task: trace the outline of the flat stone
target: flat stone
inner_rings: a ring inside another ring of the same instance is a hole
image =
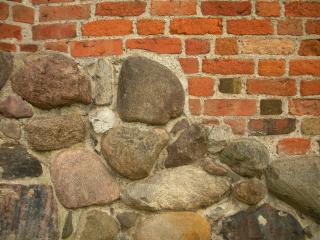
[[[234,171],[240,175],[250,177],[256,176],[260,176],[265,168],[266,168],[269,161],[269,153],[267,148],[261,143],[253,139],[240,139],[230,142],[220,155],[221,159],[221,162],[227,164]]]
[[[16,140],[20,139],[21,135],[21,125],[19,121],[14,119],[9,119],[5,118],[0,121],[0,130],[4,135],[8,137]]]
[[[203,207],[209,206],[225,197],[229,193],[230,185],[226,177],[213,176],[200,169],[193,166],[182,166],[180,167],[172,168],[163,170],[148,178],[128,184],[127,187],[122,196],[123,201],[127,204],[140,209],[153,210],[184,210],[197,209]]]
[[[0,89],[2,89],[2,88],[5,84],[9,78],[12,72],[13,68],[13,58],[11,54],[7,52],[0,51]]]
[[[0,145],[0,169],[2,169],[2,174],[0,171],[0,178],[5,179],[13,179],[29,177],[37,177],[42,175],[42,167],[40,161],[36,158],[27,152],[27,149],[22,146],[18,145]]]
[[[85,124],[80,115],[65,115],[63,116],[58,116],[40,117],[29,120],[25,126],[26,136],[28,143],[33,149],[41,151],[55,150],[69,147],[84,140],[85,136]]]
[[[209,158],[207,158],[203,160],[202,165],[203,169],[209,173],[210,174],[220,176],[226,176],[228,174],[228,170],[221,164]]]
[[[222,224],[222,232],[224,239],[233,240],[265,239],[266,240],[305,240],[304,231],[299,223],[292,215],[273,208],[269,204],[265,204],[258,208],[250,208],[246,211],[242,211],[232,216],[225,219]]]
[[[175,135],[181,131],[189,127],[190,125],[187,119],[183,119],[179,121],[172,127],[172,128],[170,132],[171,133]]]
[[[141,214],[134,212],[130,211],[132,212],[124,211],[126,212],[119,213],[117,216],[117,218],[120,224],[123,229],[128,229],[136,225],[137,220]]]
[[[266,171],[266,177],[268,189],[279,198],[295,207],[314,218],[319,224],[320,222],[320,156],[309,157],[307,156],[300,156],[302,157],[286,158],[277,160],[272,162]]]
[[[102,205],[107,204],[119,198],[120,194],[120,187],[113,177],[109,174],[106,168],[97,154],[86,150],[78,149],[71,149],[60,152],[52,161],[51,170],[51,179],[55,189],[59,201],[67,208],[76,208],[93,205]]]
[[[23,239],[42,240],[46,239],[55,240],[59,240],[59,230],[57,209],[57,205],[54,199],[53,191],[51,186],[43,185],[28,185],[28,186],[16,184],[0,184],[0,214],[1,218],[0,225],[0,239],[7,240],[18,240]]]
[[[108,133],[103,136],[101,143],[101,150],[109,165],[118,173],[125,177],[132,179],[139,179],[148,176],[158,158],[161,151],[165,146],[169,140],[169,137],[166,131],[162,129],[154,129],[150,128],[144,129],[140,129],[136,127],[132,127],[118,126],[108,131]]]
[[[0,103],[0,113],[6,117],[13,118],[28,118],[33,116],[33,112],[31,106],[30,106],[19,96],[8,96],[5,100]]]
[[[103,133],[107,131],[113,127],[116,123],[117,122],[116,117],[113,111],[106,107],[102,107],[104,108],[99,108],[91,111],[89,114],[89,120],[93,128],[96,133]]]
[[[32,54],[23,58],[18,66],[12,79],[12,87],[13,91],[32,104],[40,108],[47,109],[68,105],[75,103],[80,103],[89,104],[91,101],[91,90],[89,78],[79,70],[76,62],[72,59],[59,54]]]
[[[61,237],[64,239],[69,237],[73,232],[72,214],[72,211],[68,211],[68,213],[65,219],[64,225]]]
[[[120,117],[123,121],[132,122],[140,122],[157,125],[162,124],[166,124],[170,119],[175,118],[181,115],[183,111],[185,98],[183,88],[178,78],[166,67],[156,62],[144,57],[136,57],[128,57],[122,66],[119,79],[117,107]]]
[[[257,179],[250,179],[248,180],[242,181],[235,184],[233,190],[234,195],[236,199],[249,205],[255,205],[265,198],[267,191],[267,189],[263,182]]]
[[[201,125],[197,124],[193,124],[188,128],[184,130],[176,141],[167,147],[168,156],[165,162],[165,167],[175,167],[192,163],[203,158],[207,152],[208,148],[207,143],[207,136],[205,128]]]
[[[84,227],[80,228],[77,234],[78,238],[76,239],[81,240],[114,240],[116,236],[120,230],[120,228],[118,224],[113,217],[102,211],[97,209],[93,209],[88,211],[82,215],[80,221],[79,225]]]
[[[167,213],[163,213],[148,217],[137,226],[136,232],[134,238],[136,240],[211,240],[211,228],[209,222],[203,217],[198,214],[191,212],[169,212]]]

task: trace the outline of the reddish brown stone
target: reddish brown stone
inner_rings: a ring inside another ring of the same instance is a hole
[[[6,117],[15,118],[28,118],[33,116],[33,112],[31,107],[19,96],[8,96],[5,100],[0,103],[0,113]]]
[[[260,181],[256,179],[252,179],[237,183],[236,183],[233,190],[234,190],[234,195],[236,199],[249,205],[254,205],[258,203],[266,196],[267,190],[266,186]]]
[[[228,172],[226,168],[223,165],[213,161],[214,160],[209,159],[205,159],[202,164],[203,169],[209,173],[213,175],[222,176],[224,176],[228,174]]]

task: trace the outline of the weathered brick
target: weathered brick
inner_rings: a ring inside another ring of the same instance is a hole
[[[7,3],[1,2],[0,5],[0,20],[4,20],[8,18],[9,14],[9,5]]]
[[[295,131],[296,127],[296,119],[291,118],[288,118],[284,119],[251,119],[249,122],[248,126],[249,134],[255,136],[277,135],[288,134]]]
[[[246,126],[246,120],[242,119],[224,119],[224,123],[230,126],[232,130],[233,134],[239,135],[243,135],[245,134]]]
[[[175,19],[171,20],[170,25],[170,33],[173,34],[196,35],[213,34],[222,34],[222,23],[221,19],[205,18],[184,18],[180,19]]]
[[[248,116],[255,115],[256,113],[256,100],[250,99],[209,99],[204,101],[204,112],[206,115],[215,116]]]
[[[240,78],[222,78],[220,79],[219,80],[219,90],[221,93],[234,94],[241,94],[242,82]]]
[[[10,24],[0,23],[0,39],[3,38],[16,38],[17,40],[21,40],[22,38],[21,27],[19,26],[14,25]]]
[[[238,20],[227,20],[227,31],[229,34],[242,35],[265,35],[272,34],[273,30],[272,25],[270,20],[257,20],[255,19],[251,20],[245,19],[242,19]]]
[[[296,95],[297,90],[296,89],[296,81],[291,79],[260,79],[248,79],[247,82],[247,93],[252,94],[258,95],[262,94],[265,95],[286,96],[292,96]]]
[[[164,26],[165,22],[161,20],[143,19],[144,20],[139,20],[137,23],[137,30],[138,34],[143,35],[150,35],[163,34],[164,30]]]
[[[277,2],[257,1],[259,2],[256,2],[256,13],[258,16],[271,17],[278,17],[280,14],[280,4]]]
[[[209,40],[197,39],[186,39],[185,42],[186,54],[189,55],[205,54],[210,52],[210,42]]]
[[[213,15],[218,16],[216,15],[231,16],[236,16],[238,15],[242,16],[249,15],[251,12],[251,3],[248,1],[242,2],[244,1],[237,1],[233,2],[227,1],[206,1],[201,3],[201,10],[204,16],[205,15]]]
[[[114,19],[110,20],[98,20],[87,23],[83,25],[81,29],[84,36],[121,36],[131,34],[133,31],[132,21],[131,20],[121,19]]]
[[[118,55],[122,54],[122,44],[121,40],[90,40],[86,41],[73,41],[71,44],[71,52],[72,56],[77,57],[98,56],[114,55]]]
[[[289,74],[292,75],[296,76],[301,75],[307,75],[320,76],[320,60],[316,59],[317,60],[291,60],[289,63]]]
[[[32,27],[32,30],[33,40],[58,39],[63,39],[74,38],[76,35],[76,25],[74,24],[47,24],[45,25],[36,25]]]
[[[320,95],[320,79],[318,80],[302,80],[301,83],[300,87],[301,95],[303,96]]]
[[[291,99],[293,100],[289,100],[289,113],[291,114],[300,116],[305,115],[313,115],[317,116],[320,115],[320,99]]]
[[[60,6],[41,6],[40,9],[40,14],[39,18],[42,22],[46,21],[65,20],[69,20],[88,19],[90,16],[90,5],[86,4],[82,4],[84,5],[80,5]]]
[[[180,39],[176,38],[168,38],[162,37],[164,38],[155,38],[135,39],[130,39],[126,41],[126,48],[131,49],[141,49],[145,50],[162,54],[176,54],[181,53],[182,49],[182,44]]]
[[[35,4],[43,4],[54,3],[69,2],[74,2],[74,0],[32,0],[32,3]]]
[[[201,103],[199,99],[189,99],[189,109],[192,115],[200,115],[201,113]]]
[[[309,34],[316,34],[320,35],[320,20],[307,20],[306,24],[305,25],[306,33]]]
[[[178,59],[182,69],[185,74],[189,74],[196,73],[198,72],[199,64],[199,63],[197,58],[180,58]]]
[[[302,21],[303,20],[297,19],[287,19],[285,20],[279,20],[277,24],[277,31],[279,35],[288,35],[299,36],[303,34]]]
[[[248,39],[243,39],[240,41],[239,48],[241,53],[248,54],[252,54],[271,55],[286,55],[294,53],[294,51],[295,45],[293,40],[287,39],[260,39],[246,38]]]
[[[20,51],[25,52],[36,52],[38,50],[38,46],[35,44],[21,44],[20,47]]]
[[[128,1],[121,1],[117,2],[102,2],[97,4],[96,7],[96,15],[101,16],[138,16],[144,13],[146,8],[146,2],[142,1],[132,1],[134,2]]]
[[[320,17],[320,2],[315,2],[317,1],[313,2],[290,2],[285,4],[285,14],[286,16],[299,17]]]
[[[214,81],[212,78],[206,77],[193,77],[188,79],[188,91],[189,95],[194,96],[212,96],[214,92],[213,88],[214,86]]]
[[[34,23],[35,12],[33,8],[24,6],[22,5],[17,5],[12,7],[12,16],[14,21],[17,22],[29,23],[30,24]]]
[[[62,40],[62,41],[53,42],[49,42],[45,43],[44,47],[48,50],[50,50],[62,52],[68,52],[68,44],[67,42]]]
[[[282,76],[285,72],[285,61],[283,60],[269,59],[265,59],[267,60],[259,60],[258,67],[258,69],[259,75],[264,76]]]
[[[260,114],[263,115],[278,115],[282,114],[282,101],[279,99],[261,99],[260,102]]]
[[[299,55],[306,56],[320,56],[320,39],[311,39],[307,40],[302,40],[300,44],[299,53],[298,51]]]
[[[307,118],[302,120],[301,129],[302,133],[308,135],[320,135],[320,118]]]
[[[202,118],[202,124],[213,126],[216,126],[220,124],[218,119],[214,118]]]
[[[151,3],[151,14],[154,15],[160,16],[171,15],[171,16],[194,15],[196,14],[196,0],[187,0],[189,1],[181,0],[152,0]]]
[[[277,145],[277,152],[278,154],[295,155],[305,155],[309,151],[311,144],[310,139],[300,138],[289,138],[285,139],[280,139]]]
[[[202,70],[204,73],[221,74],[225,75],[234,74],[253,74],[254,68],[254,63],[252,60],[244,59],[204,59],[203,62]]]
[[[219,55],[234,55],[238,54],[238,47],[236,38],[217,38],[215,44],[215,53]]]
[[[16,45],[11,43],[0,42],[0,50],[10,52],[15,52],[16,50]]]

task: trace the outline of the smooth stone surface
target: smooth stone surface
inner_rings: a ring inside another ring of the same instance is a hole
[[[263,182],[257,179],[251,179],[240,182],[239,182],[234,185],[233,192],[236,199],[249,205],[254,205],[258,203],[263,199],[265,198],[267,191],[267,189]]]
[[[89,113],[89,120],[93,128],[96,133],[103,133],[107,131],[113,127],[116,123],[117,122],[116,117],[113,111],[106,107],[102,108],[100,108],[93,110]]]
[[[145,57],[134,56],[132,57],[128,57],[122,66],[119,79],[117,102],[118,113],[123,121],[132,122],[143,122],[143,123],[159,125],[166,124],[170,119],[175,118],[181,115],[183,111],[185,99],[183,88],[178,78],[166,67]]]
[[[116,236],[120,230],[119,226],[115,219],[105,212],[97,209],[91,209],[81,216],[80,222],[78,226],[83,226],[79,230],[77,234],[78,237],[77,240],[114,240]]]
[[[127,211],[125,212],[123,212],[116,215],[118,216],[116,216],[120,224],[123,229],[128,229],[136,225],[137,220],[141,214],[135,212],[131,212]]]
[[[69,147],[84,140],[85,136],[85,124],[80,115],[66,115],[62,116],[54,116],[42,117],[34,118],[28,121],[25,127],[26,135],[28,143],[33,149],[41,151],[55,150]]]
[[[205,128],[201,125],[197,124],[190,125],[190,127],[183,131],[176,141],[167,147],[168,155],[167,159],[165,161],[165,167],[175,167],[192,163],[203,158],[207,152],[208,148],[207,142],[207,137]]]
[[[209,158],[207,158],[203,160],[202,165],[203,169],[210,174],[220,176],[226,176],[228,174],[228,170],[221,164]]]
[[[229,191],[230,185],[227,178],[210,175],[204,171],[193,166],[182,166],[179,167],[163,170],[148,178],[128,184],[127,187],[122,196],[123,201],[127,204],[140,209],[155,210],[189,210],[209,206],[225,197]]]
[[[300,156],[302,157],[286,158],[273,161],[267,169],[266,174],[267,185],[269,190],[279,198],[299,209],[308,215],[312,216],[320,224],[320,156],[315,156],[311,157],[305,156]]]
[[[89,104],[91,101],[91,90],[89,78],[78,69],[78,64],[72,59],[59,54],[31,54],[21,59],[11,81],[13,91],[32,104],[40,108],[47,109],[68,105],[75,103],[80,103]]]
[[[0,103],[0,112],[3,116],[11,118],[28,118],[33,116],[33,112],[31,106],[30,106],[19,96],[8,96],[5,100]]]
[[[0,179],[13,179],[29,177],[37,177],[42,175],[42,167],[40,161],[36,158],[27,152],[27,149],[22,146],[18,145],[0,145],[0,167],[3,171],[0,171]]]
[[[109,203],[119,198],[120,194],[120,187],[113,177],[109,174],[98,155],[90,151],[82,149],[71,149],[60,152],[52,161],[51,170],[51,179],[55,189],[59,201],[67,208],[77,208],[87,206],[100,204],[101,205]]]
[[[72,211],[68,211],[68,213],[65,219],[64,225],[62,233],[62,235],[61,235],[63,239],[68,238],[73,232],[72,214]]]
[[[187,119],[182,119],[176,123],[172,128],[170,131],[170,133],[175,135],[179,132],[189,127],[190,125]]]
[[[131,127],[119,126],[112,129],[102,138],[101,147],[102,152],[111,168],[123,176],[132,179],[139,179],[148,176],[158,158],[161,151],[165,146],[169,140],[169,137],[166,131],[162,129],[154,129],[150,128],[144,129],[140,129],[136,127]]]
[[[8,137],[16,140],[20,139],[21,135],[21,125],[18,120],[12,119],[6,119],[6,118],[0,120],[0,130],[4,135]]]
[[[273,208],[269,204],[265,204],[258,208],[250,208],[246,211],[242,211],[224,220],[222,224],[222,232],[224,239],[231,240],[249,240],[253,239],[274,240],[303,240],[305,239],[303,230],[300,224],[293,216],[289,214]]]
[[[135,233],[134,240],[211,240],[211,228],[209,222],[202,216],[192,212],[169,212],[167,213],[163,213],[149,217],[148,217],[138,225]]]
[[[13,58],[11,54],[7,52],[0,51],[0,90],[4,86],[11,74],[13,69]]]
[[[261,143],[255,140],[251,139],[240,139],[230,142],[223,151],[220,156],[221,158],[221,162],[227,164],[231,169],[237,173],[242,176],[248,177],[259,176],[261,175],[263,170],[266,168],[269,161],[269,153],[267,148]]]
[[[31,185],[27,186],[23,185],[7,184],[0,184],[0,238],[4,240],[42,240],[46,239],[55,240],[59,240],[59,230],[57,209],[57,205],[54,199],[54,195],[51,186],[45,185]]]

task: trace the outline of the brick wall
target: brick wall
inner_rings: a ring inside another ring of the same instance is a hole
[[[131,1],[35,0],[13,0],[0,2],[0,50],[16,52],[33,52],[47,50],[62,52],[76,58],[111,56],[120,56],[134,50],[147,51],[162,55],[173,55],[179,61],[188,81],[189,109],[194,118],[207,124],[218,125],[229,125],[235,135],[256,136],[263,141],[268,142],[270,149],[274,152],[291,155],[319,153],[320,127],[320,1],[274,1],[270,0],[234,1],[166,0]]]

